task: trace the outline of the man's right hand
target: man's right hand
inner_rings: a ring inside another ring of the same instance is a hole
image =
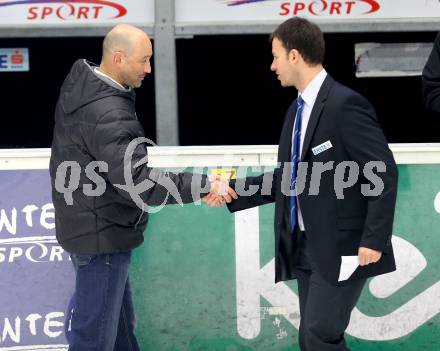
[[[229,186],[228,182],[224,177],[218,176],[209,176],[209,180],[211,183],[210,193],[201,199],[208,205],[214,207],[222,206],[226,203],[232,202],[232,199],[237,199],[238,197],[235,191]]]

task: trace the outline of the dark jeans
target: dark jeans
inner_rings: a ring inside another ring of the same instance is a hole
[[[357,302],[366,281],[366,279],[357,280],[346,286],[335,286],[326,281],[317,271],[313,259],[308,253],[306,236],[304,232],[297,232],[297,237],[300,241],[298,246],[300,251],[298,255],[299,259],[296,264],[295,272],[297,277],[301,316],[299,334],[299,343],[302,351],[349,351],[344,338],[344,333],[349,323],[351,313]]]
[[[131,289],[129,279],[129,269],[131,252],[114,254],[92,255],[71,255],[76,273],[76,287],[73,308],[69,351],[140,351],[134,332],[134,314]]]

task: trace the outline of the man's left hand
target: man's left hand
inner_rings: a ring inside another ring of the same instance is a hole
[[[358,251],[358,255],[359,263],[360,266],[364,266],[369,264],[378,262],[382,255],[382,252],[367,248],[363,247],[360,247]]]

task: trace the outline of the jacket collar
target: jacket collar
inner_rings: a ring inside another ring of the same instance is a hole
[[[331,88],[335,81],[331,76],[327,74],[327,76],[324,81],[320,89],[315,102],[311,113],[304,140],[301,156],[300,160],[303,160],[308,151],[315,130],[321,115],[324,105],[325,101],[326,101]]]

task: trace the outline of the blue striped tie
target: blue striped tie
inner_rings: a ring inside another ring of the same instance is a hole
[[[297,101],[297,109],[295,117],[295,122],[293,131],[292,136],[291,165],[292,169],[290,187],[291,191],[290,202],[290,220],[292,233],[294,231],[297,223],[296,208],[297,206],[296,197],[294,193],[295,191],[296,181],[298,168],[298,164],[300,157],[300,150],[301,130],[302,118],[301,118],[304,102],[301,96],[298,96]]]

